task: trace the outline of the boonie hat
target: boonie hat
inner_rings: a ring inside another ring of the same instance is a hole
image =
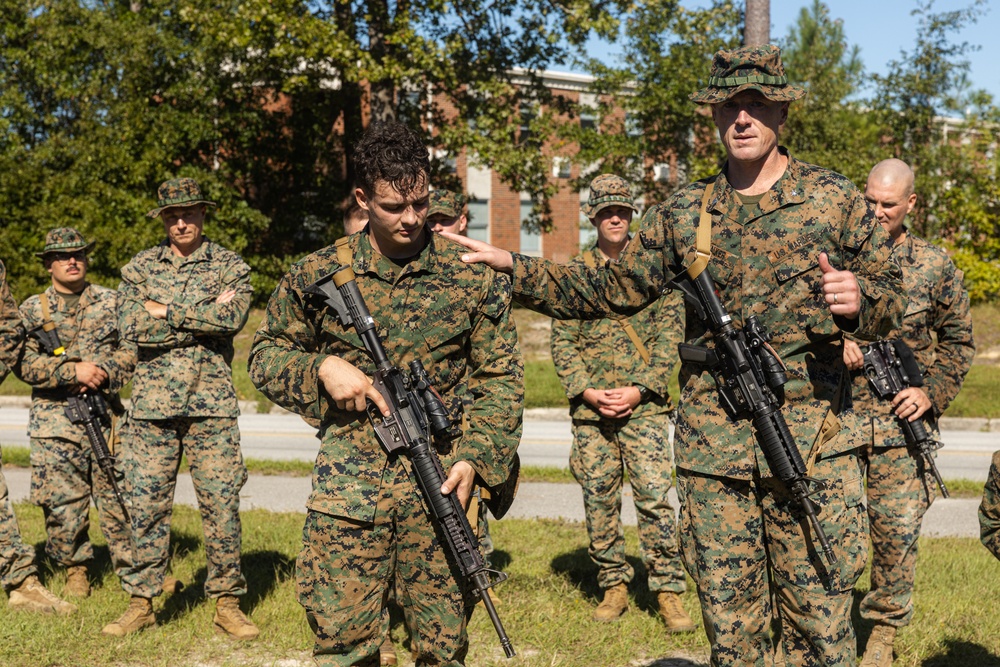
[[[155,218],[165,209],[173,207],[186,206],[201,204],[216,206],[215,202],[205,199],[197,182],[191,178],[184,177],[167,180],[159,186],[157,193],[157,207],[148,212],[148,217]]]
[[[427,217],[437,214],[441,214],[453,219],[461,215],[466,201],[463,195],[451,191],[438,189],[431,192],[429,196],[429,205]]]
[[[590,193],[587,202],[581,206],[582,212],[589,218],[594,218],[599,211],[612,206],[624,206],[638,212],[631,193],[628,181],[621,177],[610,174],[602,174],[593,179],[590,184]]]
[[[720,103],[745,90],[757,90],[766,98],[773,101],[784,102],[800,99],[807,93],[803,88],[789,84],[781,62],[780,49],[772,44],[766,44],[719,51],[715,54],[707,87],[691,95],[690,99],[695,102],[713,104]]]
[[[88,252],[95,246],[95,242],[86,242],[81,234],[73,228],[65,227],[50,230],[47,234],[45,245],[42,251],[34,253],[36,256],[44,258],[45,255],[58,252],[69,252],[81,250]]]

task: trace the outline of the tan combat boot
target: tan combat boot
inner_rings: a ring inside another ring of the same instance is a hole
[[[603,599],[596,609],[593,616],[594,620],[604,622],[615,621],[628,610],[628,592],[627,585],[623,583],[614,586],[605,590]]]
[[[657,594],[659,613],[664,622],[669,633],[681,633],[694,631],[696,627],[693,621],[683,608],[680,595],[673,592],[661,592]]]
[[[71,566],[67,568],[67,584],[63,592],[69,596],[82,598],[89,597],[91,590],[86,566],[80,565],[75,566]]]
[[[860,667],[890,667],[893,662],[893,644],[896,633],[896,627],[884,625],[876,625],[870,635]]]
[[[380,660],[380,666],[393,666],[397,665],[397,659],[394,646],[392,641],[391,636],[387,636],[380,646],[379,652]]]
[[[240,640],[250,640],[256,638],[259,634],[259,629],[240,611],[238,598],[234,596],[222,596],[216,600],[216,612],[213,620],[217,634],[225,634],[232,638]]]
[[[41,584],[36,575],[29,575],[20,585],[10,591],[8,605],[12,609],[67,615],[77,611],[77,606],[61,599],[49,591]]]
[[[132,596],[128,608],[122,616],[102,629],[102,634],[113,636],[125,636],[156,624],[151,599],[138,596]]]

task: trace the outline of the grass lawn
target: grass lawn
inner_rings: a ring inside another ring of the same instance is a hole
[[[271,665],[294,667],[310,664],[311,636],[295,596],[294,565],[304,515],[249,511],[243,513],[243,556],[249,591],[243,606],[262,630],[259,640],[238,645],[214,634],[211,622],[213,606],[201,593],[205,575],[200,519],[193,508],[175,507],[172,538],[173,573],[188,585],[181,593],[155,601],[159,626],[125,639],[101,637],[100,628],[121,614],[128,601],[111,570],[102,537],[94,526],[90,532],[98,553],[92,575],[100,580],[91,597],[79,602],[80,612],[70,617],[50,617],[11,612],[0,603],[0,664],[21,666],[204,667]],[[588,558],[586,533],[583,524],[509,519],[492,523],[496,564],[511,576],[497,591],[501,601],[497,609],[519,656],[505,660],[490,622],[481,609],[474,615],[470,631],[472,643],[468,666],[661,667],[668,665],[706,666],[709,650],[703,631],[677,636],[667,635],[656,618],[654,596],[647,590],[634,527],[625,528],[630,561],[639,573],[631,586],[632,610],[615,624],[597,624],[590,618],[599,596],[595,569]],[[1000,599],[1000,564],[974,539],[922,539],[915,619],[898,637],[896,666],[962,667],[1000,665],[1000,619],[991,602]],[[40,509],[21,503],[16,508],[23,535],[41,551],[44,531]],[[42,578],[57,594],[65,586],[65,573],[42,561]],[[696,596],[689,590],[683,602],[694,618],[700,618]],[[397,622],[392,631],[398,646],[405,641],[405,628]],[[863,643],[871,628],[856,620]],[[858,600],[868,586],[866,575],[857,587]]]

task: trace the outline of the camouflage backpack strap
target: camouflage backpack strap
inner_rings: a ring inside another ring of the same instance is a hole
[[[40,303],[43,317],[42,330],[48,334],[55,330],[56,326],[51,316],[51,310],[49,300],[44,290],[39,296]],[[52,351],[53,356],[62,356],[66,350],[64,346],[60,343],[58,347]]]
[[[714,190],[715,176],[707,184],[701,201],[699,222],[696,239],[696,259],[687,270],[687,274],[694,280],[706,267],[711,257],[711,237],[712,217],[708,210],[708,202]]]
[[[645,363],[650,363],[650,354],[627,317],[623,316],[610,316],[610,319],[616,320],[634,345]],[[585,252],[582,256],[585,265],[589,268],[596,268],[597,263],[594,254],[590,252]]]

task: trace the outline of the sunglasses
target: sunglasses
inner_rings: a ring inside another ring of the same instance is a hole
[[[68,262],[72,259],[80,263],[84,262],[87,256],[85,251],[68,252],[55,252],[50,254],[50,257],[56,261],[59,261],[64,263]]]

